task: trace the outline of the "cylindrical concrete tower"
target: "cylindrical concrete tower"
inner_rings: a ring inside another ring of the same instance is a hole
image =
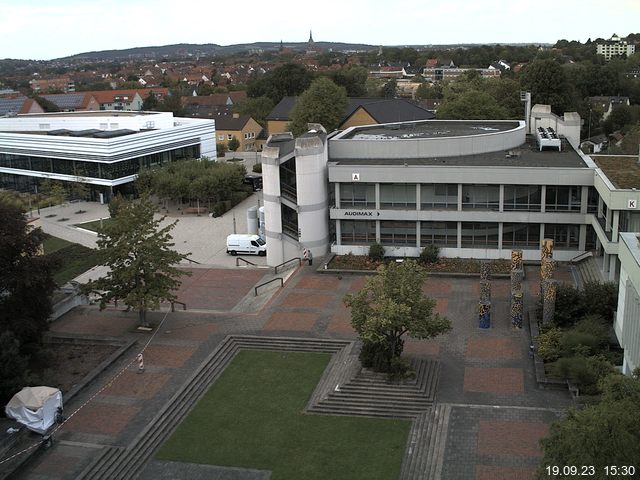
[[[257,206],[253,206],[248,208],[246,213],[247,217],[247,234],[258,234],[258,217]]]
[[[310,249],[314,256],[322,256],[326,254],[329,245],[328,210],[328,178],[327,171],[328,151],[325,137],[318,135],[311,136],[307,135],[296,139],[295,148],[299,238],[299,242],[302,248]]]
[[[277,146],[265,146],[262,153],[263,193],[265,225],[265,239],[267,246],[267,261],[268,265],[274,266],[283,262],[284,254],[283,248],[280,191],[279,154],[281,149]]]

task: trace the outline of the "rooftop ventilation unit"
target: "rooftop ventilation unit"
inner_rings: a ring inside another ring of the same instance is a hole
[[[549,127],[538,127],[536,131],[536,137],[538,146],[540,151],[544,148],[556,148],[561,152],[561,140],[553,128]]]

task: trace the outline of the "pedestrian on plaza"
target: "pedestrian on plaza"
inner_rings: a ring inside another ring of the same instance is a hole
[[[308,264],[310,266],[312,265],[313,257],[311,250],[307,250],[307,254]]]

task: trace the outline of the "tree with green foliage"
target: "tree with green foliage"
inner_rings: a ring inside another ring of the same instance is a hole
[[[603,479],[612,477],[605,475],[605,467],[612,466],[635,465],[637,475],[640,458],[640,379],[613,374],[601,380],[600,389],[603,393],[601,401],[594,405],[588,405],[581,410],[571,408],[566,418],[553,424],[548,438],[542,440],[544,455],[536,477],[541,480],[549,478],[546,466],[583,465],[593,466],[597,475],[589,478]],[[561,475],[556,478],[576,478],[569,475]]]
[[[520,84],[524,90],[531,92],[533,104],[542,104],[551,105],[552,110],[557,114],[561,115],[572,106],[572,90],[567,80],[565,72],[560,64],[556,61],[552,59],[546,59],[542,60],[536,60],[525,66],[520,75]]]
[[[384,98],[394,98],[396,97],[397,87],[397,81],[394,79],[392,79],[388,81],[383,85],[381,93]]]
[[[336,85],[344,87],[349,98],[350,97],[361,97],[367,94],[366,84],[368,76],[368,70],[366,67],[359,65],[352,65],[336,71],[330,76]]]
[[[142,104],[142,110],[145,111],[151,111],[155,110],[158,106],[159,105],[159,101],[156,95],[151,91],[144,100]]]
[[[372,367],[385,371],[393,371],[402,353],[404,342],[402,338],[406,333],[417,339],[428,339],[447,332],[451,329],[450,321],[434,311],[435,301],[425,296],[422,289],[427,276],[426,271],[414,260],[406,260],[400,264],[395,262],[380,266],[376,275],[368,279],[363,289],[356,293],[345,295],[344,304],[351,309],[351,324],[364,342],[362,359],[373,351],[378,353],[373,355]]]
[[[236,152],[240,146],[240,143],[238,139],[234,136],[233,136],[231,140],[228,141],[227,146],[231,152]]]
[[[247,96],[254,98],[265,96],[270,98],[275,106],[284,96],[298,96],[309,87],[314,77],[313,73],[309,71],[302,65],[292,63],[288,63],[279,67],[259,78],[249,83],[247,90]]]
[[[275,105],[269,97],[264,96],[253,98],[247,98],[236,104],[233,107],[234,112],[244,115],[248,115],[261,125],[264,128],[266,128],[266,117],[271,111]]]
[[[180,94],[174,91],[168,95],[163,98],[163,100],[158,103],[157,108],[158,111],[168,112],[172,112],[176,117],[184,116],[184,108],[182,104]]]
[[[640,145],[640,123],[626,131],[620,146],[614,145],[609,147],[608,153],[612,154],[633,155],[638,154],[638,150]]]
[[[321,77],[313,81],[311,85],[298,99],[291,114],[291,122],[289,126],[291,130],[296,136],[306,132],[308,123],[319,123],[329,132],[335,130],[339,125],[344,116],[348,103],[346,92],[344,88],[338,86],[326,77]]]
[[[56,205],[64,203],[68,199],[68,194],[67,190],[61,181],[46,179],[40,185],[40,192],[47,196],[49,201],[49,205]]]
[[[470,89],[458,95],[445,97],[445,101],[440,105],[437,111],[437,119],[502,119],[507,118],[508,113],[504,108],[499,105],[495,98],[485,91],[481,91]]]
[[[48,327],[46,321],[51,312],[50,296],[55,286],[53,281],[51,260],[39,254],[44,235],[40,228],[33,229],[29,227],[23,212],[17,207],[0,201],[0,274],[0,331],[11,330],[22,343],[39,341],[40,333]]]
[[[0,331],[0,403],[5,406],[12,396],[28,384],[29,373],[28,370],[28,356],[21,352],[21,343],[10,330]]]
[[[224,157],[225,155],[228,150],[227,144],[223,142],[219,142],[221,143],[216,143],[216,153],[217,157]]]
[[[180,277],[189,273],[178,268],[177,264],[188,256],[174,251],[170,232],[175,227],[177,220],[161,228],[164,218],[154,219],[155,208],[148,199],[144,198],[140,201],[123,204],[113,220],[104,224],[98,231],[98,254],[100,263],[110,268],[106,275],[85,285],[84,290],[99,296],[101,310],[112,300],[121,300],[130,308],[138,312],[140,324],[147,327],[146,311],[159,309],[161,303],[178,299],[174,293],[180,285]]]

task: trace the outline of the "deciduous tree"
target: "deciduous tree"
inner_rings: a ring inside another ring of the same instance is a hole
[[[308,89],[298,98],[291,115],[291,121],[290,126],[291,130],[295,135],[299,135],[305,132],[307,128],[307,123],[319,123],[323,125],[328,132],[332,131],[337,128],[344,116],[348,101],[345,89],[338,86],[329,79],[325,77],[320,77],[314,81]]]
[[[188,256],[174,251],[170,233],[177,221],[161,227],[163,219],[154,219],[155,208],[149,200],[144,198],[139,202],[132,202],[121,205],[113,221],[105,223],[98,231],[98,253],[101,264],[110,268],[107,275],[86,285],[85,290],[99,296],[101,309],[114,299],[121,300],[132,309],[138,312],[141,325],[147,326],[146,311],[159,309],[161,302],[176,300],[175,290],[180,286],[180,277],[188,273],[176,267],[179,262]]]
[[[366,348],[379,346],[384,361],[374,366],[391,371],[394,360],[401,355],[404,343],[402,338],[406,333],[417,339],[428,339],[447,332],[452,328],[449,320],[434,311],[435,301],[425,296],[422,289],[427,275],[426,271],[414,261],[408,260],[401,263],[392,263],[379,267],[377,275],[368,279],[363,289],[354,294],[348,294],[344,299],[345,305],[351,309],[351,324],[363,341]]]

